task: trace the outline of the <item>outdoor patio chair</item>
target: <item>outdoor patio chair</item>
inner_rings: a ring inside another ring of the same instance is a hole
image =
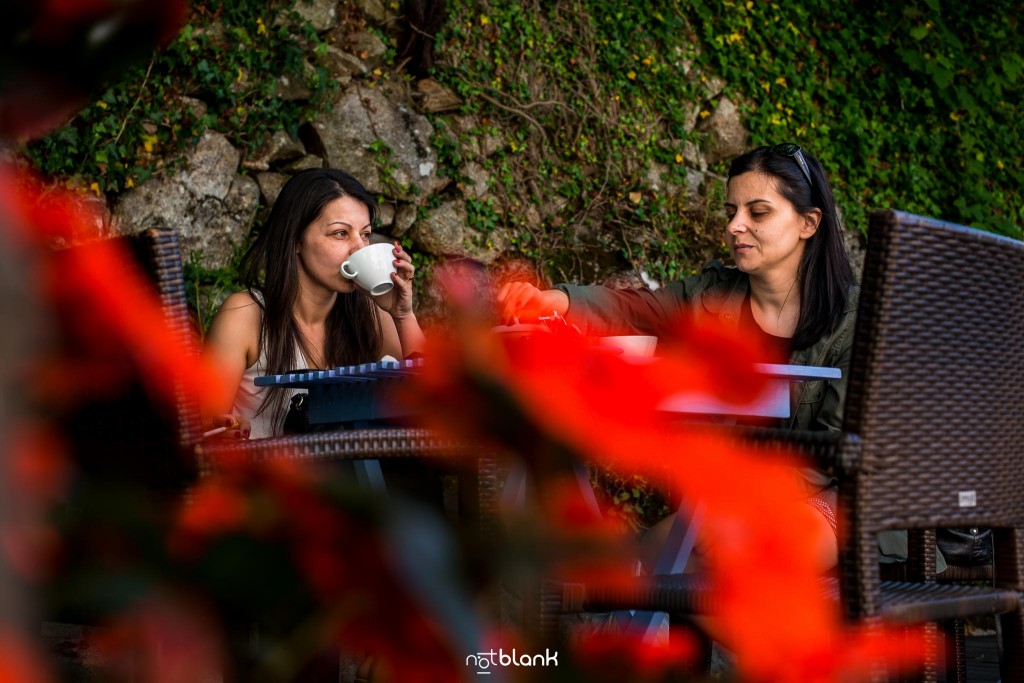
[[[984,614],[998,614],[1003,640],[1001,674],[1003,683],[1024,682],[1024,418],[1024,243],[969,228],[896,211],[872,214],[843,431],[819,433],[755,430],[748,433],[752,446],[782,442],[801,447],[819,466],[839,476],[840,536],[839,581],[832,581],[846,617],[853,621],[881,619],[897,624],[937,622]],[[559,614],[568,611],[600,611],[629,608],[687,613],[707,611],[715,599],[697,576],[658,577],[613,589],[547,582],[539,622],[552,634]],[[935,527],[990,527],[994,528],[994,587],[978,587],[935,583]],[[910,553],[904,581],[881,581],[875,535],[885,529],[910,529]],[[926,663],[921,679],[937,679],[936,657]]]

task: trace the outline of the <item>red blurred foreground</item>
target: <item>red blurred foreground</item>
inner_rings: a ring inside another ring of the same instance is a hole
[[[551,560],[536,571],[566,570],[616,581],[627,577],[623,556],[593,551],[622,541],[610,526],[594,520],[571,492],[564,474],[572,454],[646,474],[686,498],[706,505],[710,574],[720,595],[720,638],[737,653],[741,677],[751,681],[851,681],[882,663],[910,667],[923,657],[924,637],[896,639],[884,630],[864,631],[843,626],[836,605],[821,597],[815,559],[804,542],[816,531],[812,509],[803,503],[792,454],[753,457],[724,435],[664,424],[654,407],[665,397],[684,388],[735,401],[753,400],[762,387],[747,360],[757,352],[724,330],[681,326],[685,351],[672,350],[648,364],[632,364],[569,332],[541,335],[509,346],[470,319],[460,319],[455,337],[433,339],[425,371],[408,396],[434,425],[451,433],[513,444],[539,479],[542,521],[532,532],[554,542]],[[272,553],[284,548],[313,604],[317,638],[373,654],[381,663],[377,674],[395,681],[447,681],[470,675],[460,667],[465,653],[451,652],[444,626],[421,608],[392,566],[372,520],[354,518],[322,489],[317,477],[292,462],[222,462],[224,474],[198,483],[188,506],[161,528],[169,554],[160,589],[112,619],[113,629],[101,645],[108,652],[138,655],[143,681],[189,680],[190,667],[217,667],[223,662],[215,595],[204,594],[204,585],[187,583],[188,567],[201,561],[217,544],[241,537]],[[123,262],[127,257],[111,246],[74,259],[58,273],[43,268],[33,286],[54,304],[72,292],[89,303],[81,322],[103,332],[92,339],[100,356],[104,345],[128,349],[154,395],[171,402],[170,377],[179,377],[200,401],[217,389],[217,373],[168,340],[158,302]],[[70,193],[41,196],[37,181],[7,175],[0,178],[0,205],[5,207],[3,226],[35,249],[58,234],[80,243],[96,223]],[[23,506],[45,508],[58,501],[74,465],[64,460],[60,434],[41,422],[30,428],[6,466],[22,484]],[[607,634],[582,641],[576,654],[585,660],[596,653],[634,672],[632,680],[659,676],[693,656],[686,636],[656,648]],[[60,544],[39,510],[21,519],[40,525],[4,529],[7,561],[35,581],[47,576],[46,560]],[[29,645],[0,633],[0,680],[44,681],[48,675]],[[41,382],[36,391],[75,394],[79,384],[118,380],[62,367],[61,381]],[[157,648],[170,643],[171,668],[148,666]]]

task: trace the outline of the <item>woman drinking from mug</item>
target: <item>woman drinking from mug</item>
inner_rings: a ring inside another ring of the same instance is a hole
[[[725,208],[727,219],[724,237],[736,267],[713,261],[698,274],[657,290],[641,289],[614,291],[603,287],[563,285],[543,291],[524,282],[510,283],[498,292],[502,321],[528,320],[555,311],[592,335],[619,334],[670,335],[677,320],[684,315],[715,318],[721,325],[742,328],[792,364],[840,367],[842,380],[805,382],[794,400],[786,427],[805,430],[838,430],[841,425],[859,290],[843,246],[841,228],[831,190],[820,163],[793,143],[759,148],[734,159],[729,170]],[[836,564],[835,507],[835,482],[821,472],[809,470],[804,473],[808,503],[818,511],[819,534],[808,540],[824,570]]]
[[[424,337],[412,308],[412,281],[415,269],[408,254],[395,242],[393,252],[396,273],[390,275],[395,287],[388,292],[371,298],[341,273],[339,268],[353,253],[369,245],[373,222],[377,217],[377,202],[357,180],[338,169],[309,169],[294,175],[283,187],[262,230],[242,260],[239,275],[247,290],[230,295],[215,315],[206,338],[205,353],[226,376],[231,393],[223,395],[208,419],[214,427],[231,426],[226,434],[233,438],[266,437],[281,433],[290,395],[286,390],[255,387],[255,376],[282,373],[299,368],[321,369],[375,361],[387,355],[399,360],[422,349]]]

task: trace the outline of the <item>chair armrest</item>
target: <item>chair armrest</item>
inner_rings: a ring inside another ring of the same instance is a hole
[[[662,575],[649,577],[640,577],[626,585],[604,586],[587,586],[582,601],[583,609],[589,611],[613,609],[636,609],[654,611],[665,611],[683,614],[710,614],[714,609],[715,600],[711,582],[706,576],[686,575]]]
[[[857,435],[838,431],[822,431],[790,430],[775,428],[749,427],[733,427],[734,433],[757,450],[794,449],[810,460],[813,465],[830,475],[840,477],[855,472],[859,466],[860,458],[860,440]]]
[[[441,436],[430,430],[418,428],[373,428],[369,429],[339,430],[232,442],[224,440],[205,442],[196,446],[196,453],[202,475],[210,474],[218,469],[218,463],[242,460],[255,461],[281,458],[312,463],[322,463],[356,459],[374,459],[424,457],[455,458],[480,454],[480,447],[469,442]]]

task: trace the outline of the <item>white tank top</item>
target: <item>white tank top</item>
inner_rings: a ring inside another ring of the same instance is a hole
[[[283,388],[257,387],[254,381],[257,376],[266,375],[266,344],[263,342],[257,362],[246,369],[237,390],[232,413],[249,418],[251,425],[250,439],[264,438],[283,434],[284,420],[287,414],[287,408],[292,397],[308,390],[297,388]],[[276,420],[270,408],[257,415],[267,394],[271,390],[284,393],[283,410]],[[312,368],[303,354],[300,346],[296,343],[292,363],[289,369]],[[380,360],[397,360],[391,356],[385,355]],[[255,292],[255,296],[262,303],[261,293]]]
[[[289,401],[295,394],[305,392],[305,389],[259,387],[254,384],[255,377],[266,374],[266,344],[263,344],[257,362],[245,370],[235,397],[233,413],[244,416],[251,421],[251,439],[280,435],[283,430],[283,423]],[[257,415],[267,394],[271,390],[284,393],[284,409],[276,424],[271,410],[268,409]],[[289,369],[296,369],[310,367],[302,353],[301,348],[296,345],[294,357],[297,361]]]

